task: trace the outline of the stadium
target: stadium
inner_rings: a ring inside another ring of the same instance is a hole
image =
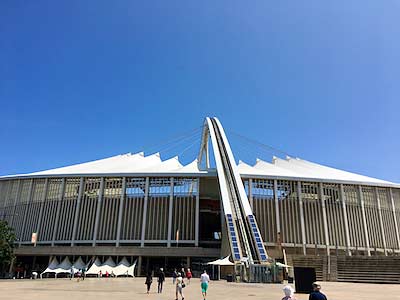
[[[208,261],[228,256],[235,265],[266,265],[272,259],[294,266],[314,266],[319,280],[398,282],[400,265],[400,238],[399,234],[400,212],[400,184],[394,183],[336,169],[294,157],[273,157],[271,162],[259,159],[252,165],[237,161],[223,127],[217,118],[206,118],[200,133],[198,154],[190,164],[182,165],[176,156],[163,161],[158,153],[146,155],[142,152],[124,154],[80,164],[32,173],[0,177],[0,216],[14,228],[17,238],[15,266],[26,272],[33,270],[44,271],[54,259],[75,261],[79,258],[82,264],[111,260],[116,263],[123,260],[127,266],[136,262],[135,274],[139,276],[156,267],[163,267],[168,271],[177,266],[191,266],[195,273]]]

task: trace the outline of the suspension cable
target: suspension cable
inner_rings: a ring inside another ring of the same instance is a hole
[[[192,140],[198,141],[199,133],[193,135],[185,137],[178,141],[163,148],[159,149],[158,148],[158,152],[169,152],[173,149],[177,149],[183,145],[185,145],[188,143],[192,143]]]
[[[183,153],[184,153],[194,146],[195,145],[200,143],[198,139],[195,139],[193,143],[192,143],[182,151],[178,154],[178,157],[183,155]]]
[[[152,144],[142,147],[142,151],[149,151],[157,147],[166,146],[172,143],[175,143],[180,141],[191,136],[195,135],[203,126],[199,126],[195,128],[183,133],[178,134],[171,138],[161,141],[157,143]]]
[[[258,141],[247,137],[235,132],[231,130],[227,130],[227,131],[240,138],[248,142],[256,145],[260,147],[260,148],[269,149],[267,150],[271,152],[271,151],[280,153],[285,155],[286,156],[296,157],[283,150],[270,146]]]

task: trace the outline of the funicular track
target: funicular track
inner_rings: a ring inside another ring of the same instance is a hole
[[[236,168],[236,164],[231,149],[221,125],[217,118],[207,118],[206,120],[213,147],[217,170],[219,183],[227,228],[233,259],[236,263],[247,261],[249,265],[264,263],[267,261],[267,256],[259,230],[251,209],[241,178]]]

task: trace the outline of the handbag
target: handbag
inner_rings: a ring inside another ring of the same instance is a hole
[[[185,288],[186,286],[186,284],[184,283],[182,283],[182,288]]]

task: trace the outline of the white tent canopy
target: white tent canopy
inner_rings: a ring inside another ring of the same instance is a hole
[[[213,274],[214,272],[214,266],[217,266],[218,270],[218,280],[220,280],[221,268],[221,266],[233,266],[234,264],[229,260],[229,256],[227,256],[227,257],[206,263],[209,265],[212,265],[213,267]]]
[[[47,268],[46,269],[46,270],[41,273],[41,275],[47,273],[55,273],[54,271],[57,267],[59,264],[59,263],[55,256],[51,261]]]
[[[70,273],[72,265],[68,257],[65,257],[64,259],[57,267],[54,271],[56,274],[65,273]]]
[[[107,271],[110,275],[116,265],[112,258],[110,256],[100,267],[103,274],[105,274]]]
[[[136,264],[136,262],[131,265],[129,263],[125,257],[124,257],[117,266],[113,268],[113,271],[116,276],[126,275],[134,277],[134,271]]]
[[[91,266],[86,273],[88,275],[96,275],[100,272],[101,268],[101,262],[98,257],[97,259],[96,257],[96,259],[92,265]]]
[[[41,276],[46,273],[55,273],[55,275],[63,273],[70,273],[72,265],[68,257],[65,257],[63,261],[60,263],[59,264],[56,258],[54,258],[44,272],[41,273]]]
[[[226,257],[222,259],[218,259],[214,261],[206,263],[209,265],[213,265],[226,266],[230,266],[235,264],[233,263],[229,260],[229,256]]]
[[[73,268],[75,273],[85,268],[86,268],[86,264],[83,261],[81,257],[79,257],[72,265]]]
[[[116,276],[126,275],[134,277],[134,271],[136,264],[136,263],[130,265],[126,258],[124,256],[123,258],[117,266],[110,256],[103,264],[101,262],[98,257],[86,273],[88,275],[98,275],[100,271],[105,275],[107,271],[110,275],[112,272]]]

